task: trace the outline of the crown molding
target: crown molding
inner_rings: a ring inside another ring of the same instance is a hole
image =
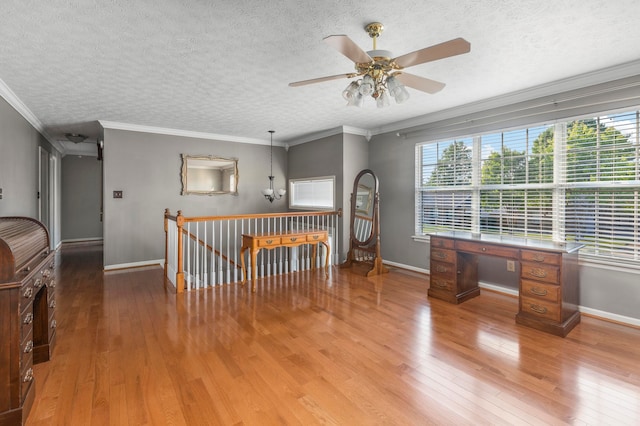
[[[65,151],[63,146],[59,142],[48,135],[39,119],[32,112],[17,96],[6,84],[1,78],[0,81],[0,96],[24,118],[32,126],[57,150],[64,155]]]
[[[146,133],[158,134],[172,136],[212,140],[260,145],[270,145],[270,139],[259,139],[235,136],[201,132],[142,125],[100,120],[97,122],[105,129],[121,130]],[[288,148],[288,144],[274,140],[273,145]]]
[[[341,126],[329,129],[318,132],[307,134],[295,139],[295,141],[289,141],[289,146],[293,146],[309,142],[328,137],[346,133],[355,135],[364,136],[368,141],[372,138],[372,133],[368,130],[355,127],[347,126]]]
[[[480,112],[545,97],[553,96],[563,92],[580,89],[621,79],[640,75],[640,60],[633,61],[567,78],[494,97],[450,108],[410,119],[397,122],[374,129],[371,134],[375,135],[403,130]]]

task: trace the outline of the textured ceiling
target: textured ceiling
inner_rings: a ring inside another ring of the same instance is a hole
[[[587,0],[502,0],[412,0],[378,1],[328,0],[304,2],[299,0],[270,1],[120,0],[3,0],[0,16],[0,79],[39,121],[50,138],[62,139],[65,132],[86,133],[94,144],[99,130],[98,120],[264,140],[268,140],[267,130],[276,129],[275,140],[291,143],[304,136],[345,125],[371,131],[437,111],[638,60],[640,2],[636,0],[599,1]],[[326,35],[346,34],[365,50],[370,50],[373,43],[362,27],[370,22],[381,21],[385,27],[377,48],[391,50],[395,56],[461,36],[471,43],[471,53],[413,67],[409,72],[447,83],[444,90],[432,96],[409,88],[411,98],[407,103],[379,110],[370,98],[363,109],[347,108],[340,94],[349,80],[336,80],[298,88],[287,87],[289,82],[351,72],[354,64],[322,41]]]

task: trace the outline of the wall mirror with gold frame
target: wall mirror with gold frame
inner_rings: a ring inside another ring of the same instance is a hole
[[[237,195],[238,173],[238,159],[211,156],[182,154],[182,190],[181,195],[195,194],[202,195],[209,195],[228,194]]]

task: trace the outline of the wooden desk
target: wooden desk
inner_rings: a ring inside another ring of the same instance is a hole
[[[580,314],[577,308],[579,300],[578,252],[582,245],[571,243],[562,244],[544,241],[487,235],[479,235],[466,232],[440,232],[431,235],[430,254],[430,285],[428,296],[454,303],[461,303],[480,294],[477,270],[479,256],[494,256],[512,260],[520,264],[519,293],[519,310],[516,316],[516,323],[564,337],[580,322]]]
[[[306,244],[312,244],[312,269],[315,269],[316,248],[318,243],[322,243],[326,247],[325,266],[325,273],[328,278],[328,273],[330,250],[328,243],[328,230],[308,229],[310,230],[290,231],[283,233],[247,234],[242,234],[242,245],[240,253],[242,273],[243,278],[242,285],[247,281],[247,270],[245,266],[244,253],[249,249],[252,272],[252,291],[256,291],[257,266],[256,264],[258,252],[262,249],[273,249],[279,247],[294,247]]]

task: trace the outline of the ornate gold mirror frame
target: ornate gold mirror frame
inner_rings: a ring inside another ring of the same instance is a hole
[[[182,167],[181,171],[182,189],[181,195],[195,194],[202,195],[211,195],[226,194],[237,195],[238,175],[238,160],[213,156],[195,155],[182,154]]]

